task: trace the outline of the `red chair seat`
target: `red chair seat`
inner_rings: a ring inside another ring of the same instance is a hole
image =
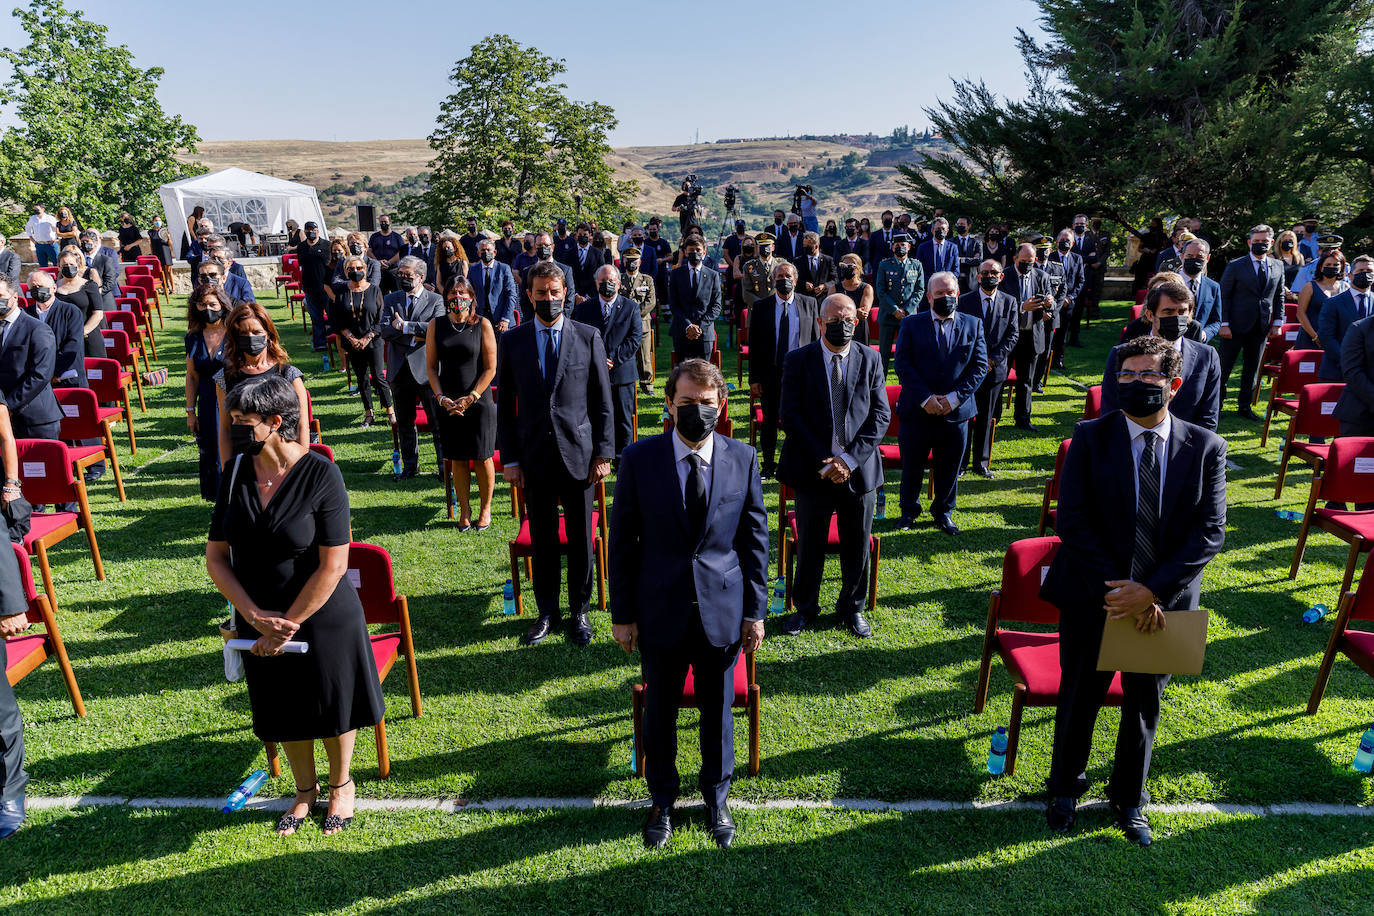
[[[1314,509],[1314,518],[1323,520],[1328,527],[1337,529],[1368,540],[1374,540],[1374,510],[1341,510],[1318,507]]]
[[[1374,632],[1347,629],[1343,634],[1344,642],[1343,651],[1353,659],[1363,659],[1367,661],[1374,661]]]
[[[838,548],[841,543],[838,528],[838,515],[832,514],[830,519],[827,538],[827,549]],[[794,512],[790,511],[786,514],[790,533],[794,541],[798,539],[797,526]]]
[[[371,635],[370,640],[379,679],[399,655],[402,641],[402,634],[398,631]]]
[[[4,640],[6,656],[6,671],[13,669],[36,653],[46,653],[46,632],[39,632],[30,634],[24,634]]]
[[[28,534],[24,536],[23,545],[26,551],[32,553],[36,542],[51,533],[69,524],[76,522],[78,518],[77,512],[58,512],[40,513],[34,512],[31,517],[31,528]]]
[[[532,551],[532,536],[530,532],[529,521],[526,519],[521,522],[519,533],[513,543],[524,552]],[[568,544],[565,523],[565,517],[560,514],[558,526],[559,543],[564,546]],[[600,512],[595,510],[592,513],[592,525],[593,535],[596,536],[599,529]]]
[[[92,455],[104,455],[104,445],[97,445],[95,446],[69,446],[68,451],[73,460],[77,462]]]
[[[739,356],[746,358],[749,356],[749,347],[746,343],[739,346]]]
[[[98,406],[96,413],[97,422],[121,417],[123,412],[121,408],[115,407],[108,407]]]
[[[737,660],[734,670],[734,696],[731,706],[739,708],[748,707],[748,678],[747,667],[742,656]],[[680,706],[684,708],[695,708],[697,704],[695,700],[694,671],[689,665],[684,685],[682,698]]]
[[[883,467],[888,468],[900,467],[900,448],[898,444],[894,443],[880,443],[878,447]]]
[[[1290,414],[1296,413],[1299,403],[1297,398],[1275,397],[1273,400],[1273,411]]]
[[[1057,508],[1049,508],[1046,513],[1047,521],[1047,528],[1049,528],[1057,530]]]
[[[997,634],[1005,662],[1027,686],[1027,705],[1053,705],[1058,696],[1060,685],[1059,639],[1057,634],[998,630]],[[1119,671],[1114,676],[1108,691],[1106,703],[1110,705],[1120,705],[1123,695]]]
[[[1307,460],[1325,462],[1330,450],[1330,443],[1317,444],[1308,442],[1294,443],[1292,450],[1294,455]]]

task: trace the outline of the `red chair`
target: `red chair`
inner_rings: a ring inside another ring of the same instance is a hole
[[[321,455],[332,463],[337,463],[334,454],[330,447],[321,443],[316,443],[312,442],[308,447],[310,451]]]
[[[1102,385],[1089,386],[1086,396],[1084,410],[1081,419],[1086,420],[1096,419],[1101,416],[1102,398]]]
[[[139,308],[134,310],[139,321],[143,326],[145,336],[154,358],[157,358],[157,352],[156,343],[149,315],[150,309],[147,290],[144,286],[119,285],[120,296],[115,300],[118,305],[120,298],[132,298],[137,300]]]
[[[141,376],[138,371],[137,357],[127,337],[122,331],[111,329],[103,329],[101,333],[105,343],[107,357],[115,360],[125,371],[120,372],[119,384],[127,386],[127,382],[131,380],[136,387],[142,412],[146,412],[146,402],[143,391]],[[107,402],[101,395],[102,404]]]
[[[1142,300],[1130,308],[1130,321],[1132,322],[1138,320],[1141,316],[1143,312],[1144,299],[1140,299]]]
[[[319,420],[315,416],[313,412],[313,399],[308,389],[306,391],[306,399],[307,415],[306,419],[310,433],[310,444],[316,444],[321,443],[321,425]]]
[[[891,470],[901,471],[902,465],[898,439],[900,427],[898,408],[901,392],[901,384],[886,384],[886,392],[890,408],[890,416],[889,425],[878,448],[884,472]],[[930,499],[934,499],[934,475],[928,472],[927,491]]]
[[[308,331],[310,318],[308,311],[304,305],[305,296],[302,285],[302,271],[297,261],[292,261],[289,268],[292,279],[283,285],[287,295],[292,320],[294,320],[296,303],[301,302],[301,315],[304,329]]]
[[[1285,303],[1285,314],[1284,323],[1299,323],[1298,318],[1298,308],[1297,303]]]
[[[114,310],[104,312],[104,320],[107,329],[121,331],[126,335],[130,347],[136,355],[142,357],[145,370],[150,372],[151,368],[146,351],[142,343],[142,336],[135,313],[127,310]]]
[[[1374,632],[1351,628],[1351,622],[1374,622],[1374,577],[1369,574],[1368,560],[1355,593],[1343,592],[1328,643],[1318,670],[1316,680],[1307,705],[1307,714],[1312,715],[1317,712],[1325,691],[1336,656],[1343,653],[1368,675],[1374,678]]]
[[[1329,444],[1300,441],[1299,437],[1334,439],[1339,436],[1340,424],[1333,412],[1345,387],[1344,383],[1312,383],[1304,386],[1299,395],[1297,409],[1289,423],[1284,445],[1274,499],[1281,497],[1290,458],[1295,456],[1312,466],[1315,474],[1320,474],[1330,448]]]
[[[746,710],[748,719],[749,775],[754,776],[759,773],[760,704],[761,694],[756,678],[754,653],[747,652],[737,659],[734,670],[732,707]],[[641,737],[645,686],[642,681],[632,685],[632,711],[633,733],[632,771],[637,775],[643,775],[645,758]],[[679,708],[696,708],[693,669],[689,664]]]
[[[1139,317],[1140,309],[1146,301],[1148,297],[1148,289],[1136,290],[1135,297],[1135,306],[1133,307],[1132,320]]]
[[[1071,439],[1064,439],[1058,449],[1055,462],[1053,476],[1045,481],[1044,491],[1037,535],[1043,537],[1047,530],[1056,528],[1057,517],[1057,502],[1061,473]]]
[[[47,553],[48,549],[80,530],[85,530],[97,579],[103,581],[105,576],[92,521],[86,489],[81,475],[73,473],[74,463],[70,447],[58,440],[34,439],[17,439],[22,494],[33,505],[78,504],[78,512],[33,512],[30,532],[22,539],[25,550],[38,559],[44,589],[55,613],[58,607]]]
[[[391,559],[388,552],[379,546],[355,542],[349,544],[349,560],[347,576],[356,589],[364,610],[367,624],[388,626],[395,625],[398,629],[369,634],[379,681],[384,681],[398,659],[404,657],[413,717],[422,717],[422,702],[419,690],[411,626],[406,596],[396,595]],[[376,746],[380,779],[389,778],[390,767],[384,716],[375,726]],[[271,775],[280,775],[281,769],[275,742],[265,744]]]
[[[294,281],[295,277],[291,267],[296,261],[296,256],[291,254],[283,254],[281,257],[281,273],[274,276],[274,288],[276,297],[280,299],[283,285]],[[294,311],[292,316],[294,319]]]
[[[793,610],[792,585],[798,535],[795,511],[787,508],[788,500],[795,500],[795,493],[785,484],[779,483],[779,535],[780,547],[779,564],[785,571],[785,582],[788,611]],[[876,597],[881,544],[881,538],[877,535],[870,535],[869,591],[867,609],[871,612],[876,611]],[[841,544],[836,515],[832,513],[829,523],[825,554],[839,554]]]
[[[1374,502],[1374,437],[1345,437],[1335,439],[1330,445],[1322,472],[1314,476],[1306,509],[1296,544],[1288,578],[1295,579],[1304,554],[1309,530],[1314,527],[1333,534],[1350,545],[1340,591],[1342,595],[1350,588],[1359,556],[1374,547],[1374,510],[1349,510],[1329,509],[1317,504],[1329,502],[1356,504]]]
[[[1293,348],[1302,327],[1296,323],[1286,323],[1281,326],[1281,332],[1278,337],[1267,339],[1265,350],[1262,356],[1259,379],[1253,390],[1252,404],[1258,404],[1260,390],[1264,380],[1277,376],[1281,367],[1280,360],[1281,356]]]
[[[148,324],[146,310],[138,298],[131,296],[120,296],[115,299],[117,308],[134,316],[135,323],[139,330],[140,350],[151,350],[155,359],[157,355],[155,342],[148,333]],[[145,337],[148,339],[145,347],[143,343]]]
[[[1266,446],[1272,417],[1276,413],[1292,417],[1296,414],[1299,402],[1298,397],[1304,386],[1318,381],[1318,374],[1324,355],[1323,350],[1289,350],[1280,356],[1279,369],[1270,388],[1270,398],[1266,409],[1261,441],[1262,446]]]
[[[89,388],[95,392],[100,404],[117,404],[128,432],[131,454],[136,455],[137,451],[130,399],[128,390],[130,373],[121,371],[119,363],[116,359],[85,357],[84,362]]]
[[[37,269],[47,273],[56,280],[60,277],[60,272],[58,267],[54,266],[44,266]]]
[[[137,274],[129,277],[130,285],[142,289],[144,293],[144,304],[146,309],[158,312],[159,325],[165,327],[162,317],[161,308],[161,301],[159,297],[156,284],[150,274]],[[151,324],[149,330],[151,335]]]
[[[166,298],[169,306],[171,304],[172,286],[169,277],[169,272],[165,270],[161,260],[155,255],[138,256],[137,263],[146,266],[150,273],[159,284],[162,292]],[[159,318],[161,323],[161,313],[159,309]]]
[[[79,472],[103,460],[108,461],[112,469],[119,501],[127,501],[109,420],[120,415],[120,408],[101,406],[94,391],[84,388],[54,388],[53,392],[63,412],[59,435],[65,441],[99,439],[104,444],[95,446],[69,446]]]
[[[523,492],[517,496],[520,524],[518,534],[508,545],[511,575],[517,614],[523,614],[520,568],[519,560],[523,559],[526,578],[532,579],[532,536],[523,501]],[[597,572],[599,607],[601,611],[606,611],[607,521],[605,494],[605,480],[597,482],[595,495],[596,505],[592,513],[593,554]],[[558,529],[561,556],[567,552],[566,520],[560,509]]]
[[[749,358],[748,333],[749,326],[748,322],[749,308],[741,308],[738,317],[738,327],[739,331],[737,365],[737,385],[743,387],[743,369]]]
[[[17,543],[13,548],[19,568],[27,605],[27,618],[30,624],[42,626],[42,631],[28,631],[5,639],[6,673],[9,684],[13,687],[48,658],[55,658],[60,669],[76,715],[86,717],[86,710],[48,597],[37,593],[33,580],[30,558]]]
[[[1025,707],[1051,707],[1057,705],[1061,676],[1058,632],[1008,631],[1000,626],[1007,621],[1053,627],[1059,623],[1059,609],[1039,597],[1039,589],[1059,544],[1058,537],[1037,537],[1012,542],[1004,558],[1001,585],[991,596],[975,696],[975,713],[983,712],[988,694],[992,656],[997,653],[1013,680],[1013,697],[1006,753],[1006,775],[1014,775],[1020,728]],[[1119,671],[1110,682],[1105,704],[1120,706],[1123,695]]]

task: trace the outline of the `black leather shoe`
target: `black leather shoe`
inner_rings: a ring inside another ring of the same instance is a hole
[[[950,536],[954,536],[959,534],[959,528],[954,524],[950,518],[945,517],[936,519],[936,525],[939,530]]]
[[[814,617],[804,614],[800,612],[796,612],[785,618],[782,625],[782,631],[784,635],[794,636],[798,635],[805,629],[814,623]]]
[[[639,382],[639,390],[645,395],[651,396],[653,393],[653,387],[651,383],[647,382]]]
[[[645,844],[647,848],[663,848],[667,846],[672,836],[672,827],[670,813],[671,809],[654,806],[644,827],[643,832]]]
[[[1236,413],[1240,418],[1252,421],[1260,421],[1262,418],[1258,415],[1249,407],[1245,407],[1237,410]]]
[[[760,472],[760,476],[765,479],[770,479],[774,477],[775,473],[775,464],[771,463],[766,463],[761,466]]]
[[[974,467],[974,472],[980,476],[987,479],[991,479],[995,476],[989,467]]]
[[[897,522],[897,528],[901,530],[910,530],[915,527],[916,520],[920,513],[918,512],[914,515],[901,515]]]
[[[708,807],[707,812],[710,832],[719,848],[729,848],[732,844],[735,837],[736,827],[727,805],[722,805],[713,809]]]
[[[857,637],[865,639],[872,637],[873,633],[872,629],[861,612],[856,612],[849,616],[847,621],[847,625],[850,632]]]
[[[1043,385],[1037,384],[1032,387],[1032,394],[1042,394],[1044,391]]]
[[[1063,359],[1058,359],[1052,363],[1051,368],[1054,370],[1065,371],[1065,366]]]
[[[1123,832],[1127,840],[1142,847],[1146,847],[1152,845],[1152,831],[1147,819],[1139,807],[1121,807],[1111,802],[1111,807],[1116,816],[1116,824]]]
[[[554,621],[550,616],[540,616],[521,638],[522,645],[537,645],[547,638],[552,629]]]
[[[581,612],[573,615],[570,627],[567,636],[569,641],[577,646],[585,646],[593,639],[593,631],[586,612]]]
[[[0,803],[0,840],[6,839],[12,836],[22,827],[26,818],[24,803],[22,799]]]
[[[1076,800],[1071,797],[1056,797],[1047,805],[1046,814],[1048,825],[1053,832],[1063,834],[1068,833],[1074,826],[1076,819]]]
[[[417,476],[418,470],[415,468],[407,468],[402,471],[400,475],[398,475],[397,480],[407,480]]]
[[[1016,421],[1014,425],[1016,429],[1033,432],[1035,428],[1029,420],[1023,420],[1021,421]]]

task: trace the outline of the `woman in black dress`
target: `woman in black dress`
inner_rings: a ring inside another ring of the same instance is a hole
[[[322,832],[330,836],[352,821],[355,793],[350,772],[356,730],[380,722],[384,708],[362,604],[347,577],[350,534],[349,501],[338,466],[300,445],[294,433],[301,419],[295,392],[285,380],[272,377],[238,388],[228,397],[235,457],[227,468],[212,518],[206,553],[207,568],[220,593],[235,607],[234,623],[240,637],[257,639],[243,659],[255,736],[283,745],[297,789],[294,803],[276,824],[279,835],[291,835],[306,819],[320,792],[315,766],[314,741],[323,742],[329,765],[329,802]],[[309,643],[305,654],[282,653],[287,640]]]
[[[227,318],[224,351],[224,368],[214,375],[219,417],[219,453],[222,467],[230,461],[232,450],[229,435],[230,417],[227,406],[227,396],[240,386],[249,384],[271,375],[279,376],[291,385],[297,394],[300,421],[296,439],[302,446],[308,447],[310,440],[308,397],[301,370],[290,364],[289,358],[280,344],[278,332],[264,308],[256,302],[249,302],[236,307]]]
[[[856,254],[851,252],[840,259],[838,266],[839,281],[834,291],[848,296],[854,303],[856,310],[856,323],[853,339],[863,345],[869,345],[869,316],[873,305],[874,295],[872,286],[863,281],[863,267],[861,258]]]
[[[81,312],[85,337],[85,356],[103,358],[107,355],[101,329],[104,318],[104,298],[100,288],[98,275],[85,265],[83,256],[79,248],[62,248],[58,258],[59,276],[55,292],[58,299],[73,304]]]
[[[435,275],[428,278],[435,284],[433,288],[440,290],[447,289],[450,282],[455,278],[466,278],[469,273],[469,263],[464,250],[457,237],[450,231],[446,231],[439,237],[438,250],[435,259]]]
[[[389,386],[383,375],[383,344],[380,338],[380,320],[382,301],[379,286],[368,281],[366,262],[362,255],[349,255],[343,262],[346,283],[336,289],[336,298],[330,309],[330,322],[357,376],[359,390],[365,413],[361,426],[367,428],[374,423],[371,388],[375,384],[383,408],[392,415],[392,400]]]
[[[138,258],[142,253],[141,243],[142,233],[131,215],[126,212],[121,215],[121,225],[118,231],[120,261],[128,263],[136,263]]]
[[[79,237],[81,228],[68,207],[59,207],[57,214],[57,221],[56,228],[59,251],[69,247],[79,247]]]
[[[188,332],[185,336],[186,366],[185,389],[185,407],[188,428],[196,439],[199,455],[199,476],[202,499],[214,502],[219,491],[220,469],[217,398],[214,378],[224,367],[226,335],[226,319],[230,312],[230,303],[222,287],[203,284],[195,289],[188,298],[187,319]]]
[[[496,409],[489,386],[496,372],[496,344],[491,323],[476,312],[474,287],[465,278],[455,277],[445,288],[446,315],[432,320],[427,328],[426,351],[429,384],[441,413],[439,422],[444,457],[448,465],[460,507],[459,531],[467,531],[472,527],[469,462],[475,463],[480,501],[476,530],[480,532],[490,527],[496,429]]]
[[[1147,232],[1143,233],[1131,230],[1139,239],[1138,257],[1133,267],[1133,291],[1138,292],[1147,289],[1150,278],[1155,274],[1154,268],[1158,254],[1170,242],[1164,231],[1162,218],[1155,217],[1150,220]]]

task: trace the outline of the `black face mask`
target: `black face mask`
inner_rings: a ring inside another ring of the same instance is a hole
[[[603,299],[610,300],[616,297],[618,290],[618,285],[610,281],[602,281],[598,286],[598,290]]]
[[[426,234],[421,234],[419,237],[420,244],[424,245],[428,245],[430,242],[430,236]]]
[[[380,228],[381,232],[385,234],[389,234],[391,228],[389,223],[381,223]]]
[[[221,281],[220,277],[216,275],[210,276],[202,275],[200,279],[202,284],[214,287],[219,286]]]
[[[491,264],[495,259],[494,251],[488,250],[483,250],[479,256],[480,260],[485,264]]]
[[[1292,250],[1294,247],[1294,243],[1290,240],[1286,239],[1280,243],[1281,250],[1288,251]]]
[[[953,296],[939,296],[932,299],[931,307],[933,312],[941,318],[946,318],[954,313],[957,303],[957,297]]]
[[[1262,257],[1267,253],[1269,246],[1267,242],[1252,242],[1249,247],[1251,253],[1257,257]]]
[[[37,303],[45,303],[51,300],[53,295],[52,288],[45,286],[35,286],[31,289],[30,298]]]
[[[256,456],[261,452],[265,444],[265,440],[256,440],[255,435],[255,430],[259,423],[250,424],[234,423],[229,426],[229,435],[232,453],[236,455]]]
[[[469,234],[476,234],[477,228],[476,223],[468,223],[468,230]]]
[[[1374,272],[1362,271],[1351,275],[1351,284],[1356,288],[1362,290],[1368,290],[1374,283]]]
[[[1129,416],[1139,418],[1148,417],[1156,413],[1166,405],[1165,386],[1155,385],[1138,379],[1118,386],[1118,402],[1122,411]]]
[[[79,271],[79,266],[69,263],[61,265],[61,271],[62,276],[69,279],[76,277]]]
[[[934,230],[933,235],[936,241],[943,241],[946,236],[946,231],[943,229],[938,229],[938,228]]]
[[[852,265],[846,264],[839,267],[839,275],[842,280],[846,280],[853,279],[857,274],[857,269]]]
[[[319,238],[318,233],[312,230],[306,232],[305,235],[307,240],[313,243]]]
[[[957,234],[962,237],[968,235],[968,227],[964,226],[957,226],[956,229]]]
[[[220,321],[224,313],[222,309],[215,308],[201,309],[202,320],[208,324],[214,324]]]
[[[578,236],[577,241],[578,245],[584,247],[590,243],[590,238],[586,236]]]
[[[882,225],[884,229],[889,229],[892,227],[893,223],[892,219],[888,218],[882,219]]]
[[[361,255],[363,251],[363,244],[354,242],[356,243],[350,243],[348,247],[351,255]]]
[[[1336,266],[1327,266],[1322,268],[1321,274],[1325,278],[1330,279],[1335,278],[1341,275],[1341,269]]]
[[[772,256],[772,246],[764,246],[759,249],[759,257],[766,260]]]
[[[649,237],[652,239],[657,239],[659,232],[657,228],[651,228],[649,231]]]
[[[778,277],[774,282],[774,287],[777,293],[784,298],[791,295],[795,287],[795,281],[789,277]]]
[[[1016,271],[1023,276],[1029,275],[1031,268],[1031,262],[1016,261]]]
[[[638,249],[643,249],[644,243],[644,239],[641,237],[632,238],[632,246]]]
[[[893,254],[898,258],[904,258],[908,252],[908,246],[904,243],[899,245],[893,246]]]
[[[979,277],[979,284],[980,288],[987,292],[993,292],[999,287],[999,277],[992,275],[984,275]]]
[[[365,271],[355,269],[347,272],[347,279],[354,282],[358,282],[363,280],[365,276]]]
[[[537,316],[547,323],[554,323],[563,313],[563,299],[547,299],[545,300],[535,300],[533,304]]]
[[[1190,257],[1183,260],[1183,265],[1185,272],[1190,275],[1197,275],[1202,271],[1204,264],[1204,259],[1200,257]]]
[[[705,440],[715,428],[719,414],[719,409],[711,405],[695,403],[675,406],[676,415],[675,424],[683,439],[689,442],[699,442]]]
[[[847,319],[827,321],[824,328],[825,339],[832,345],[838,348],[842,348],[851,342],[855,329],[855,321]]]
[[[1160,337],[1171,342],[1179,340],[1184,334],[1189,324],[1190,318],[1185,315],[1174,315],[1170,316],[1161,316],[1158,320],[1158,328],[1157,332]]]
[[[1083,224],[1076,224],[1073,228],[1076,234],[1082,234],[1087,230],[1087,226]]]
[[[1067,240],[1061,240],[1057,245],[1058,252],[1065,253],[1069,252],[1072,246],[1071,242]]]
[[[808,256],[814,256],[818,250],[813,246],[806,246],[804,249],[805,254]]]
[[[513,232],[513,227],[503,227],[502,232],[504,237],[508,237],[512,236]]]
[[[239,350],[249,355],[256,355],[263,352],[267,347],[267,341],[268,339],[266,334],[238,334],[236,337],[236,343]]]
[[[84,253],[89,254],[95,251],[96,247],[95,243],[88,241],[82,241],[80,244],[80,248]]]
[[[640,259],[628,259],[623,262],[627,271],[631,273],[637,272],[640,264]]]
[[[397,284],[401,290],[409,293],[414,291],[417,286],[417,281],[412,277],[397,277]]]
[[[850,226],[846,226],[846,237],[852,238],[857,235],[857,228]]]
[[[703,262],[704,257],[702,252],[694,250],[687,253],[686,258],[689,264],[695,267],[700,266]]]
[[[553,248],[549,245],[542,245],[537,248],[537,257],[541,260],[551,260],[553,253]]]

